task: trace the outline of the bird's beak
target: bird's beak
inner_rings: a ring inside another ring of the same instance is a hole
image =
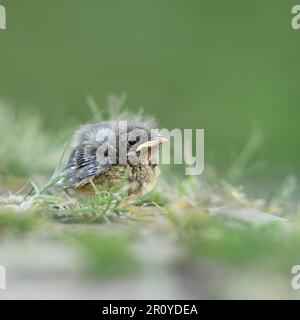
[[[154,140],[148,141],[138,146],[139,147],[135,150],[138,152],[145,148],[154,148],[158,147],[162,144],[168,142],[168,139],[164,138],[158,138],[160,139],[156,139]]]

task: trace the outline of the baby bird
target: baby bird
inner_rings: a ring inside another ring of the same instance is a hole
[[[116,190],[125,184],[128,194],[127,201],[131,202],[138,196],[146,194],[154,188],[160,171],[155,160],[155,154],[158,150],[160,145],[168,141],[158,133],[152,120],[145,120],[138,116],[123,115],[118,119],[114,121],[107,121],[91,124],[84,125],[77,130],[73,136],[72,149],[66,166],[62,174],[62,179],[60,182],[66,190],[71,189],[90,195],[95,195],[94,185],[105,191]]]

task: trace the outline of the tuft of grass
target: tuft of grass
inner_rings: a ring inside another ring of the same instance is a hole
[[[96,276],[105,278],[109,277],[118,276],[134,272],[136,271],[138,264],[136,259],[130,248],[130,244],[127,239],[119,235],[110,235],[89,233],[91,234],[71,234],[66,238],[67,242],[71,243],[80,249],[82,254],[85,266],[88,270],[88,273]]]
[[[93,121],[100,121],[111,120],[115,119],[121,114],[125,107],[125,105],[127,98],[127,94],[122,92],[119,96],[115,95],[110,95],[107,100],[107,103],[106,108],[104,108],[103,112],[101,111],[99,106],[91,95],[87,95],[86,100],[88,106],[91,112]]]
[[[280,214],[286,214],[291,216],[291,212],[294,212],[294,216],[296,215],[295,200],[294,201],[295,194],[298,188],[298,183],[296,177],[292,176],[287,176],[284,180],[282,184],[278,189],[271,192],[266,200],[264,207],[265,211],[274,211]]]
[[[61,222],[70,223],[110,223],[110,217],[121,212],[126,211],[126,207],[122,204],[127,194],[121,192],[113,191],[101,191],[97,190],[95,196],[87,198],[81,197],[72,198],[75,202],[72,203],[64,209],[52,212],[53,217],[60,220]]]
[[[161,190],[155,189],[153,190],[147,194],[136,199],[135,204],[135,205],[140,206],[145,206],[149,205],[160,206],[158,207],[164,206],[168,204],[170,200]]]
[[[288,231],[279,224],[274,223],[263,225],[256,225],[237,222],[222,218],[209,216],[203,217],[196,215],[190,215],[185,217],[184,223],[178,227],[179,239],[187,250],[188,255],[188,259],[194,259],[206,257],[231,265],[238,268],[245,268],[258,267],[266,270],[289,273],[292,265],[297,264],[297,258],[300,247],[300,243],[299,228]]]
[[[92,121],[100,121],[104,120],[103,117],[103,115],[98,105],[93,97],[94,96],[88,95],[86,97],[86,101],[88,106],[90,109],[91,113],[93,117]]]
[[[263,136],[261,131],[255,128],[249,140],[245,145],[241,152],[230,168],[228,170],[226,176],[227,181],[231,183],[236,183],[240,178],[244,176],[248,173],[254,168],[250,164],[256,154],[261,148],[263,141]]]
[[[1,237],[6,236],[20,236],[33,230],[39,227],[43,223],[43,219],[39,213],[25,213],[27,214],[21,213],[17,214],[11,211],[2,211],[0,214],[0,231]]]
[[[55,164],[59,146],[54,147],[49,136],[42,129],[42,125],[40,117],[36,114],[23,112],[16,113],[13,107],[9,107],[1,101],[0,103],[0,139],[1,143],[0,154],[1,161],[0,166],[0,178],[12,176],[19,177],[24,177],[39,173],[40,174],[49,174]]]

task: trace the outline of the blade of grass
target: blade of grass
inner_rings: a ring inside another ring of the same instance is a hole
[[[254,131],[250,139],[242,151],[239,156],[233,164],[228,171],[226,175],[227,180],[231,183],[233,183],[240,179],[246,170],[257,151],[259,150],[262,144],[263,140],[262,134],[260,130],[254,130]]]

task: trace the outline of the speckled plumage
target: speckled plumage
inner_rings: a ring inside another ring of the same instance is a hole
[[[89,195],[94,195],[94,189],[90,182],[92,181],[96,186],[100,186],[101,190],[115,190],[124,185],[124,180],[127,187],[128,197],[132,199],[137,196],[142,195],[150,191],[155,187],[156,181],[160,171],[157,165],[151,163],[149,156],[149,152],[146,152],[146,160],[133,165],[129,161],[124,164],[112,164],[108,163],[102,164],[102,159],[98,151],[103,147],[112,148],[116,148],[116,154],[119,158],[118,144],[113,144],[110,138],[101,138],[106,136],[107,130],[112,130],[115,134],[117,140],[128,144],[128,140],[124,141],[125,137],[118,135],[118,129],[119,121],[126,121],[127,125],[127,134],[136,129],[141,129],[145,131],[150,138],[150,130],[155,128],[152,120],[144,120],[138,116],[124,115],[117,120],[85,125],[75,132],[73,139],[72,148],[66,168],[64,169],[62,183],[66,189],[73,189]],[[135,150],[143,143],[137,143],[131,147]]]

